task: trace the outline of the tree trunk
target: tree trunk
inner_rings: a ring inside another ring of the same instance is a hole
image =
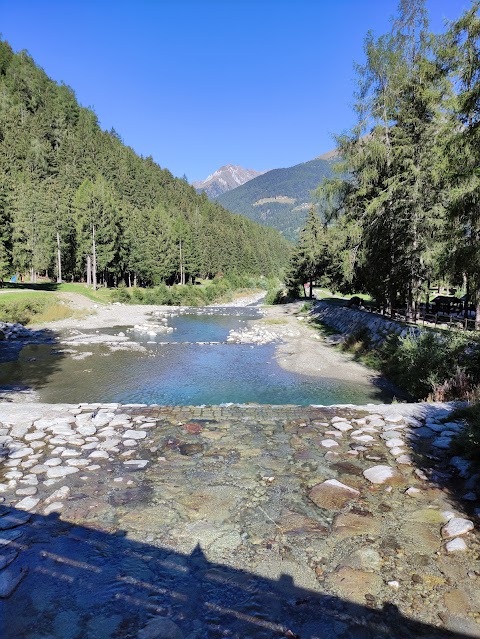
[[[61,253],[60,236],[58,230],[56,235],[57,239],[57,283],[61,283],[62,281],[62,270]]]
[[[91,284],[91,256],[87,254],[86,271],[86,281],[88,288]]]
[[[92,284],[93,290],[97,290],[97,275],[96,254],[95,231],[95,227],[93,224],[92,229]]]

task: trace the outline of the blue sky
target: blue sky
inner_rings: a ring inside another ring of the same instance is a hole
[[[389,29],[389,19],[395,12],[398,0],[121,0],[0,0],[0,32],[16,51],[26,49],[49,76],[72,87],[81,105],[93,107],[103,128],[115,128],[126,144],[180,176],[185,174],[190,181],[203,178],[223,164],[239,164],[247,168],[266,169],[290,166],[313,158],[333,147],[332,134],[341,132],[353,124],[354,61],[362,61],[362,42],[369,28],[379,35]],[[427,0],[432,31],[442,31],[445,19],[454,19],[470,6],[469,0]]]

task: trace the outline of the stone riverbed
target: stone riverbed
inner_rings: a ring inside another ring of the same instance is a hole
[[[4,639],[75,639],[86,638],[191,639],[208,637],[332,639],[406,637],[480,637],[480,540],[477,531],[479,477],[468,463],[448,452],[448,443],[463,425],[448,420],[448,407],[440,405],[341,407],[250,406],[176,407],[106,404],[57,405],[0,403],[0,636]]]

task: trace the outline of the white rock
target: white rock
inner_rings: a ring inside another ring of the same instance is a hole
[[[77,430],[79,433],[85,436],[89,436],[94,435],[97,431],[96,427],[92,424],[85,424],[78,427]]]
[[[30,428],[32,424],[32,422],[27,423],[29,424],[18,424],[13,426],[10,432],[10,435],[15,438],[23,438]]]
[[[332,426],[338,430],[342,432],[346,432],[352,430],[353,426],[348,422],[338,421],[340,422],[333,422],[333,419],[332,421]]]
[[[58,489],[49,495],[45,500],[45,504],[49,504],[53,502],[61,500],[65,500],[70,494],[70,488],[67,486],[63,486]]]
[[[324,480],[323,484],[331,486],[342,489],[342,490],[347,491],[353,495],[357,496],[360,495],[360,491],[349,486],[344,484],[341,482],[335,479],[330,479],[325,481]],[[128,463],[130,462],[126,462],[124,463]]]
[[[38,491],[38,489],[34,486],[27,486],[29,487],[20,488],[16,490],[16,494],[22,496],[30,496],[35,495]]]
[[[400,414],[391,414],[384,417],[385,422],[389,423],[393,423],[397,424],[402,422],[404,421],[404,417]]]
[[[147,437],[147,433],[146,431],[138,430],[140,431],[132,430],[128,430],[123,434],[123,438],[128,439],[140,440],[145,438]]]
[[[396,458],[396,462],[401,465],[412,465],[412,459],[409,455],[405,454],[397,456]]]
[[[452,553],[459,552],[463,552],[467,550],[467,546],[465,542],[462,538],[456,538],[446,543],[445,548],[447,552]]]
[[[62,502],[56,502],[52,503],[46,507],[45,507],[43,511],[44,515],[48,515],[52,513],[53,512],[59,512],[63,509],[64,505]]]
[[[35,508],[39,502],[41,500],[40,499],[32,497],[33,496],[28,496],[23,499],[16,504],[16,508],[23,510],[29,511]]]
[[[460,536],[465,534],[472,530],[473,530],[474,526],[473,522],[464,518],[454,517],[442,528],[442,534],[443,538],[450,538]]]
[[[80,470],[75,467],[67,466],[69,467],[61,466],[57,466],[55,467],[51,467],[47,472],[47,477],[50,479],[63,477],[77,472]]]
[[[33,467],[29,470],[33,473],[38,474],[46,473],[49,467],[43,464],[38,464]]]
[[[389,448],[401,447],[405,444],[404,440],[403,440],[399,438],[394,438],[386,441],[386,446]]]
[[[364,477],[372,483],[377,484],[382,484],[392,478],[398,476],[398,471],[391,467],[386,465],[378,465],[367,469],[363,473]]]
[[[338,442],[332,439],[328,439],[321,441],[321,443],[320,443],[322,447],[327,448],[337,447],[339,445]]]
[[[136,447],[138,444],[139,443],[135,440],[131,439],[127,439],[123,441],[123,445],[126,447]]]
[[[34,453],[33,449],[29,447],[24,447],[13,451],[13,452],[9,453],[9,458],[12,459],[17,459],[22,458]]]
[[[403,448],[399,447],[394,447],[390,449],[390,453],[394,456],[398,456],[403,454],[405,451]]]
[[[82,452],[71,449],[66,449],[61,453],[61,457],[66,458],[72,458],[81,456],[81,453]]]
[[[136,459],[134,460],[129,460],[122,462],[126,465],[132,466],[136,466],[139,468],[143,468],[148,464],[148,460],[140,460]]]
[[[34,431],[36,432],[26,434],[24,438],[25,440],[30,442],[31,441],[43,439],[45,436],[45,432],[41,431]]]
[[[23,477],[23,473],[17,470],[12,470],[14,471],[9,471],[3,475],[7,479],[18,479]]]
[[[60,458],[53,458],[46,460],[44,463],[45,466],[53,467],[56,466],[61,465],[62,461]]]
[[[107,451],[101,450],[96,450],[91,453],[87,456],[91,459],[108,459],[109,455]]]
[[[397,590],[401,587],[400,586],[399,582],[395,580],[392,580],[387,582],[387,585]]]
[[[84,459],[67,459],[65,463],[69,466],[80,467],[86,466],[90,463],[88,460]]]
[[[361,434],[363,435],[352,436],[352,439],[358,442],[364,443],[368,443],[376,440],[375,439],[375,438],[370,435],[366,434]]]

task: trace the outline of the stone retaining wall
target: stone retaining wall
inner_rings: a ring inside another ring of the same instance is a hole
[[[371,339],[374,344],[380,344],[390,335],[394,333],[403,337],[407,335],[419,335],[422,331],[421,327],[406,326],[406,325],[386,318],[381,315],[364,310],[348,308],[344,306],[332,306],[327,302],[319,301],[315,305],[312,311],[312,315],[330,327],[338,331],[343,335],[350,335],[362,330],[368,330],[370,334]]]

